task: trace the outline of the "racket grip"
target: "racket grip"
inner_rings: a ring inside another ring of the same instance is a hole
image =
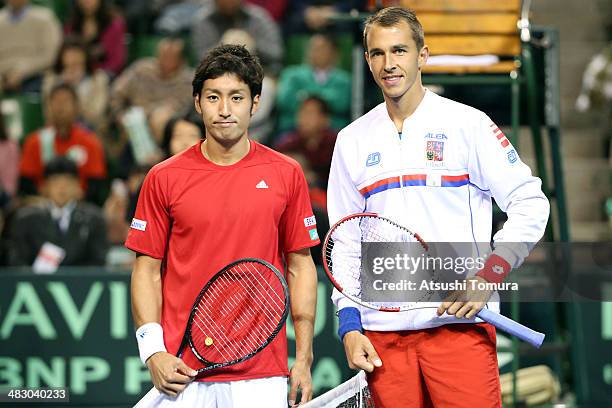
[[[543,342],[546,335],[531,329],[513,320],[498,313],[491,311],[490,309],[484,308],[476,315],[484,321],[493,325],[499,329],[504,331],[532,345],[537,348],[539,348]]]

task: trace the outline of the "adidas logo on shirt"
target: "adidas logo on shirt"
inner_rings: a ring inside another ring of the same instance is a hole
[[[267,189],[269,188],[265,181],[263,180],[261,180],[256,186],[257,189]]]

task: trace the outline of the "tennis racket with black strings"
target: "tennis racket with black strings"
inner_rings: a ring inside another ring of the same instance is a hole
[[[428,258],[430,247],[420,236],[401,225],[391,220],[374,213],[359,213],[345,217],[332,226],[324,241],[322,251],[324,268],[328,277],[336,289],[346,297],[358,304],[371,309],[388,312],[396,312],[426,308],[435,308],[439,307],[439,301],[431,301],[434,290],[427,290],[419,291],[406,302],[386,301],[374,301],[372,297],[365,295],[362,289],[363,280],[371,278],[366,271],[365,275],[362,260],[362,244],[373,243],[409,243],[411,250],[410,256]],[[483,308],[476,316],[480,319],[538,348],[540,347],[544,339],[544,335],[500,314],[494,312],[487,308]],[[428,269],[427,273],[434,281],[440,278],[438,271]]]
[[[244,258],[231,263],[215,274],[204,286],[194,301],[177,357],[181,358],[188,348],[204,366],[197,369],[198,374],[243,362],[251,358],[270,344],[282,328],[288,315],[289,305],[289,291],[286,281],[278,269],[264,260],[253,258]],[[140,401],[135,407],[147,407],[164,395],[153,387]]]

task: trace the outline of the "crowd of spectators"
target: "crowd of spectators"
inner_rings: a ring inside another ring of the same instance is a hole
[[[249,136],[292,157],[301,164],[307,176],[312,202],[319,219],[325,217],[325,188],[337,131],[350,122],[351,74],[340,62],[337,34],[352,36],[358,29],[345,18],[351,10],[365,11],[368,2],[353,0],[338,1],[312,0],[133,0],[60,0],[65,8],[49,8],[49,2],[22,0],[0,0],[0,173],[0,265],[34,267],[55,258],[56,266],[109,265],[109,249],[123,245],[142,181],[149,168],[205,138],[205,130],[193,106],[191,83],[195,66],[208,49],[220,43],[243,44],[260,58],[265,74],[259,110],[253,118]],[[16,128],[4,102],[25,97],[38,101],[43,120],[30,132],[18,132],[32,127],[30,122]],[[288,38],[301,38],[302,63],[290,65],[286,61]],[[148,54],[141,51],[138,44],[155,40]]]

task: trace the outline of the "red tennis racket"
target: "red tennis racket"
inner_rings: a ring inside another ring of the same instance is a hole
[[[266,347],[274,339],[285,323],[289,308],[289,292],[287,284],[281,273],[272,265],[264,260],[253,258],[244,258],[231,263],[215,274],[205,285],[195,299],[177,356],[181,358],[188,347],[203,366],[197,369],[198,373],[232,365],[248,360]],[[162,394],[154,388],[143,397],[137,406],[142,407],[152,405],[157,398],[164,398]]]
[[[194,302],[182,342],[177,356],[181,357],[188,343],[192,353],[205,365],[197,371],[202,372],[239,363],[252,357],[270,343],[281,329],[288,315],[289,301],[289,291],[285,280],[279,271],[271,264],[260,259],[249,258],[236,261],[226,266],[207,282]]]

